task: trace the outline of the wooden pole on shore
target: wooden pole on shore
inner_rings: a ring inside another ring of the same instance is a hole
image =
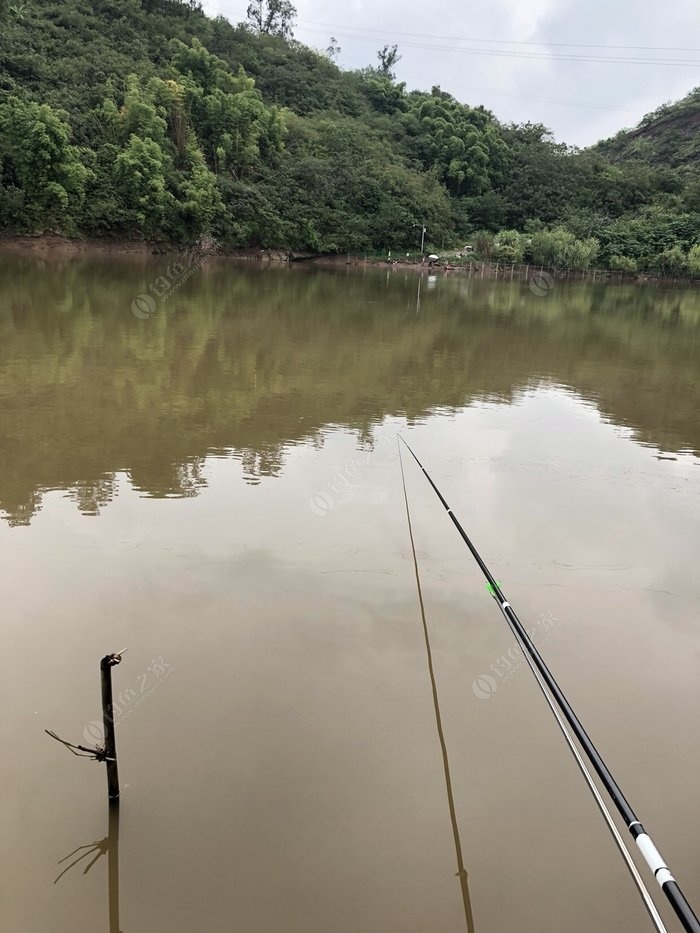
[[[119,785],[114,718],[111,671],[113,666],[120,663],[123,652],[106,655],[100,662],[102,706],[105,743],[104,750],[107,772],[109,805],[118,805],[120,792]]]

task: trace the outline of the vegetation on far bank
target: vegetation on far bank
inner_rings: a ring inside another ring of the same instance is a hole
[[[555,141],[539,124],[503,125],[484,107],[462,104],[436,86],[427,92],[410,91],[392,75],[399,52],[388,45],[377,53],[378,65],[349,73],[334,65],[335,41],[322,53],[292,39],[294,9],[287,0],[253,0],[245,25],[206,17],[195,0],[24,0],[0,2],[0,232],[22,234],[48,230],[91,238],[144,238],[183,246],[212,236],[225,247],[285,247],[327,253],[417,249],[424,223],[428,251],[470,242],[482,257],[584,268],[595,265],[627,271],[700,272],[700,182],[698,177],[700,89],[647,117],[637,129],[582,152]]]

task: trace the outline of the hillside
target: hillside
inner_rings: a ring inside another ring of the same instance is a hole
[[[311,50],[290,38],[284,3],[259,3],[273,18],[238,26],[205,16],[194,0],[83,0],[0,2],[0,235],[54,231],[85,238],[146,239],[180,247],[213,237],[224,250],[240,247],[287,247],[324,253],[417,250],[420,223],[427,225],[427,247],[438,250],[473,239],[482,257],[581,267],[591,264],[669,272],[700,271],[697,162],[626,157],[624,145],[655,145],[655,151],[687,150],[676,143],[680,120],[660,114],[650,135],[579,152],[554,141],[546,127],[537,124],[503,125],[484,107],[464,105],[439,88],[410,92],[393,77],[396,49],[379,50],[376,64],[356,72],[341,71],[328,53]]]
[[[646,115],[634,129],[622,131],[611,139],[600,142],[597,146],[598,151],[614,162],[632,159],[640,160],[650,165],[675,169],[682,168],[696,172],[700,159],[700,86],[678,102],[664,104],[651,114]]]

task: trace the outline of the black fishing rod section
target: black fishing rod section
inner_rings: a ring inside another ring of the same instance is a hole
[[[651,838],[638,818],[570,704],[502,590],[442,494],[408,443],[400,436],[402,441],[427,479],[488,582],[490,589],[510,627],[525,648],[575,735],[587,757],[619,812],[644,859],[687,933],[700,933],[700,922]]]

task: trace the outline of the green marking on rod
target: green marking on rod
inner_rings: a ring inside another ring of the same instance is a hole
[[[491,596],[495,596],[495,590],[491,583],[486,582],[486,587]],[[496,581],[499,588],[501,587],[502,583],[502,581]]]

